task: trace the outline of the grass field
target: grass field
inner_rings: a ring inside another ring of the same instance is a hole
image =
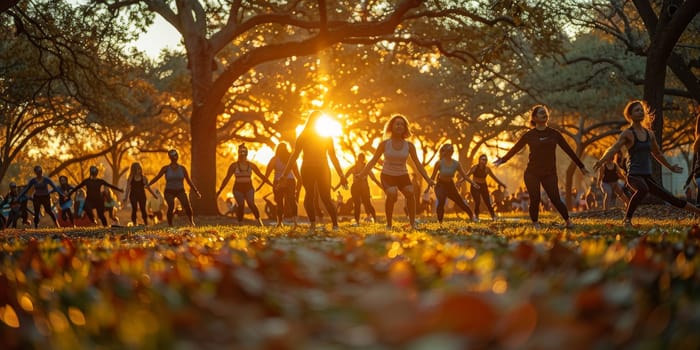
[[[367,224],[357,228],[343,222],[340,231],[307,234],[306,227],[266,228],[228,225],[232,219],[197,218],[197,228],[160,226],[115,228],[9,230],[0,232],[0,349],[26,348],[53,349],[101,348],[192,349],[588,349],[632,348],[637,349],[700,349],[700,291],[697,219],[665,209],[649,208],[633,230],[623,230],[615,214],[580,216],[574,229],[564,231],[560,218],[545,214],[543,228],[535,231],[524,217],[510,217],[494,222],[469,223],[451,216],[442,227],[433,221],[422,222],[419,230],[385,230],[384,224]]]

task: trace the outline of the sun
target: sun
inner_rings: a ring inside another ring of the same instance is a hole
[[[342,133],[342,127],[340,123],[335,119],[325,114],[324,114],[316,121],[315,125],[315,129],[318,134],[322,136],[331,137],[340,136]]]

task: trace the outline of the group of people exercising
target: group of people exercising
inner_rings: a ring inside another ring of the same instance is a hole
[[[309,116],[291,152],[287,143],[279,143],[263,174],[258,167],[247,159],[249,149],[244,145],[238,146],[238,159],[230,165],[216,195],[223,191],[231,177],[235,177],[233,189],[237,222],[242,222],[246,203],[259,224],[263,224],[253,197],[256,191],[251,178],[254,174],[273,188],[277,226],[281,226],[286,215],[290,212],[296,225],[297,196],[302,186],[305,191],[303,205],[309,219],[311,233],[317,229],[318,203],[323,204],[330,217],[333,230],[338,230],[338,218],[331,196],[331,171],[328,158],[340,178],[340,186],[348,186],[348,177],[353,176],[351,191],[354,207],[354,225],[359,225],[361,204],[375,222],[376,212],[370,200],[369,179],[380,186],[386,194],[385,209],[387,230],[393,228],[393,209],[400,192],[405,198],[410,228],[416,228],[415,189],[408,172],[407,161],[411,158],[417,171],[428,183],[426,191],[435,188],[437,220],[442,224],[446,200],[450,199],[474,221],[478,221],[479,207],[482,199],[492,218],[496,218],[490,199],[486,180],[489,176],[502,187],[506,186],[490,169],[486,155],[479,156],[478,163],[466,171],[454,157],[453,144],[443,144],[439,150],[439,159],[434,163],[433,172],[429,175],[418,158],[415,145],[408,140],[412,135],[407,117],[395,114],[385,123],[384,137],[368,161],[364,154],[359,154],[355,163],[344,173],[337,158],[332,137],[319,135],[313,128],[323,113],[314,110]],[[623,225],[630,226],[634,212],[649,192],[673,205],[698,214],[700,209],[686,201],[675,197],[652,179],[652,157],[673,172],[682,172],[682,167],[668,163],[649,128],[651,114],[645,101],[637,100],[628,103],[622,112],[630,125],[622,131],[617,140],[592,167],[599,172],[599,182],[608,197],[617,194],[627,204]],[[566,205],[562,201],[559,191],[555,151],[558,145],[586,176],[589,172],[559,131],[548,126],[549,110],[545,105],[535,105],[529,113],[530,129],[522,135],[507,153],[493,162],[495,166],[504,164],[528,145],[529,156],[523,179],[530,198],[528,212],[533,225],[539,229],[540,192],[542,188],[564,221],[565,228],[573,227]],[[185,181],[197,196],[202,196],[191,180],[185,167],[179,164],[177,151],[171,149],[168,153],[170,164],[164,166],[150,182],[144,176],[140,164],[134,162],[127,180],[126,194],[132,206],[132,222],[136,222],[137,207],[141,211],[143,222],[148,223],[145,209],[146,191],[163,176],[166,181],[164,195],[167,206],[167,222],[173,224],[175,197],[179,201],[190,223],[194,225],[192,209],[184,186]],[[13,198],[19,198],[32,188],[35,213],[42,206],[58,227],[58,221],[51,208],[50,192],[59,192],[59,201],[67,201],[76,190],[85,187],[87,192],[85,208],[90,220],[95,221],[91,209],[96,209],[102,224],[106,226],[101,189],[107,187],[119,192],[124,191],[98,178],[97,167],[90,167],[90,177],[72,188],[62,181],[59,187],[42,174],[41,166],[35,169],[36,177],[31,179],[20,194],[11,188],[6,199],[14,209]],[[457,189],[455,174],[470,183],[476,214],[471,210]],[[700,118],[698,118],[693,167],[691,175],[700,188],[700,137]],[[628,154],[625,172],[616,166],[612,158],[624,148]],[[615,185],[622,177],[633,191],[629,199]],[[379,179],[374,175],[373,168],[383,158]],[[11,209],[9,222],[16,220]],[[297,169],[297,159],[301,156],[301,167]],[[34,222],[36,227],[39,219],[35,214]]]

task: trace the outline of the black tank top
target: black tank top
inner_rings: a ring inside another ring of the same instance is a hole
[[[140,177],[142,178],[139,180],[132,179],[131,184],[130,197],[135,198],[145,198],[146,194],[145,193],[145,186],[144,177]]]

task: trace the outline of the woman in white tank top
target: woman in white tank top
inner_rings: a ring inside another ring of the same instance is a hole
[[[407,118],[399,113],[392,116],[385,126],[384,134],[390,137],[382,141],[379,145],[372,158],[361,173],[364,177],[374,166],[383,154],[384,162],[380,177],[383,188],[386,194],[385,210],[387,222],[387,229],[392,229],[393,208],[398,196],[399,191],[405,196],[411,229],[416,229],[415,218],[415,201],[414,190],[420,190],[413,188],[406,164],[409,157],[413,160],[419,173],[424,177],[430,186],[434,185],[434,181],[429,177],[424,167],[417,157],[416,149],[414,144],[406,140],[411,135]]]

